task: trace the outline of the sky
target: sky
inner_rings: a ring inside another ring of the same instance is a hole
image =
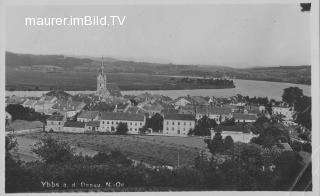
[[[311,64],[310,33],[310,12],[301,12],[300,4],[244,4],[238,5],[232,4],[224,5],[220,4],[204,5],[176,5],[98,5],[89,6],[85,5],[75,6],[66,5],[36,6],[10,6],[6,8],[6,50],[12,52],[34,54],[58,54],[101,57],[101,56],[140,61],[180,64],[222,65],[240,68],[262,66],[290,66]],[[82,17],[86,15],[91,16],[108,16],[112,15],[127,16],[124,25],[114,27],[88,26],[84,27],[76,26],[25,26],[25,17]]]

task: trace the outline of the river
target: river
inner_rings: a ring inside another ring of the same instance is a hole
[[[122,95],[137,95],[146,92],[153,94],[159,94],[171,97],[172,98],[176,98],[180,96],[190,95],[193,96],[206,96],[225,97],[229,97],[238,94],[251,97],[255,96],[260,97],[265,97],[272,98],[276,100],[280,100],[284,89],[290,87],[298,87],[303,90],[304,95],[311,96],[311,86],[307,85],[287,83],[275,82],[260,81],[250,80],[244,80],[234,79],[234,83],[236,87],[231,89],[201,89],[179,90],[146,90],[126,91],[122,91]],[[6,96],[16,95],[21,97],[26,96],[33,96],[38,97],[49,91],[6,91]],[[87,94],[93,93],[96,91],[65,91],[73,95],[78,93],[82,93]]]

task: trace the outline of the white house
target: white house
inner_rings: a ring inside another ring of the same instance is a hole
[[[294,109],[292,107],[276,106],[272,106],[272,114],[275,115],[283,115],[285,116],[284,120],[293,120],[294,113]]]
[[[198,120],[202,118],[203,116],[207,116],[209,119],[213,119],[219,124],[227,119],[233,118],[232,117],[232,109],[229,107],[218,107],[206,106],[204,107],[197,107],[196,110],[196,119]]]
[[[182,97],[177,98],[174,102],[174,106],[177,107],[181,107],[182,106],[183,107],[189,104],[191,104],[191,100],[186,99],[188,98]]]
[[[211,130],[211,139],[213,139],[216,132],[220,132],[223,138],[228,137],[226,136],[231,136],[234,142],[238,142],[249,143],[250,141],[253,137],[255,137],[259,136],[254,134],[246,128],[242,126],[233,125],[235,126],[219,126],[216,128]]]
[[[99,111],[81,111],[81,112],[77,117],[77,121],[82,122],[96,121],[99,120]]]
[[[187,136],[190,130],[194,129],[195,127],[195,119],[194,115],[190,114],[165,114],[164,116],[163,129],[163,133],[164,135],[181,136]]]
[[[88,121],[90,122],[86,122],[85,125],[85,130],[86,132],[90,132],[99,131],[100,125],[100,121]]]
[[[47,122],[45,127],[45,131],[50,132],[62,132],[63,130],[63,126],[65,121],[64,116],[52,116],[48,118],[46,122]]]
[[[144,126],[146,121],[146,117],[145,116],[141,114],[121,113],[106,112],[102,112],[100,118],[100,131],[105,132],[115,132],[117,127],[120,122],[125,123],[127,124],[128,128],[128,133],[133,134],[138,134],[140,129]]]
[[[37,101],[38,100],[28,99],[21,105],[24,107],[28,108],[35,109],[35,106],[37,102]]]

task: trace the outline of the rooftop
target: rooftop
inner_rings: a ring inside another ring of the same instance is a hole
[[[138,114],[127,113],[113,112],[102,112],[101,115],[101,120],[117,120],[134,121],[144,121],[144,115]]]
[[[68,121],[64,123],[64,127],[71,127],[84,128],[85,127],[85,123],[81,122],[76,121],[78,122],[76,122]]]
[[[65,117],[61,116],[51,116],[46,120],[49,121],[63,121],[63,118]]]
[[[99,127],[100,125],[100,121],[89,121],[91,122],[87,122],[86,125],[86,126],[90,126]]]
[[[98,114],[99,116],[99,112],[97,111],[83,111],[79,114],[78,118],[82,118],[91,119],[95,118]]]
[[[233,116],[235,120],[257,120],[257,115],[253,114],[248,114],[238,113],[234,113]]]
[[[172,114],[166,114],[164,115],[164,119],[171,120],[183,120],[194,121],[195,119],[194,115],[190,114],[174,114],[170,113]]]

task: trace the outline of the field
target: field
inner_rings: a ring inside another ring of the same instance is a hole
[[[30,129],[41,128],[43,127],[43,123],[39,121],[30,121],[20,120],[16,120],[12,122],[11,122],[9,126],[9,127],[14,129],[15,131],[22,130]]]
[[[178,162],[178,155],[180,165],[193,165],[195,157],[197,156],[200,150],[206,146],[202,138],[198,137],[178,137],[156,136],[126,135],[105,135],[83,134],[53,133],[51,134],[53,137],[67,142],[71,145],[83,150],[109,152],[112,150],[118,149],[130,158],[150,164],[155,165],[167,165],[176,166]],[[18,142],[25,143],[25,141],[36,141],[47,133],[33,133],[17,136]]]

